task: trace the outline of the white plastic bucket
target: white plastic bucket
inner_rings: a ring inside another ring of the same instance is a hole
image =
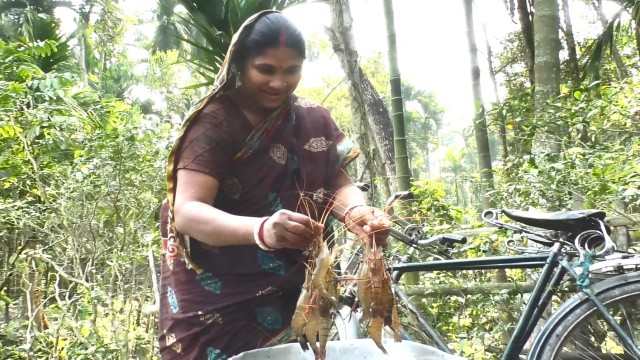
[[[388,353],[386,355],[379,349],[371,339],[354,339],[356,340],[338,341],[330,341],[327,345],[327,355],[326,360],[387,360],[391,359],[406,360],[465,360],[461,357],[448,354],[441,351],[433,347],[410,341],[404,341],[396,343],[392,340],[386,340],[382,342]],[[293,343],[249,351],[230,358],[230,360],[265,360],[269,359],[274,360],[314,360],[315,358],[312,350],[304,351],[298,343]]]

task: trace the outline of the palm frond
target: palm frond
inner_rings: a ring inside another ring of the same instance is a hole
[[[582,78],[596,78],[605,62],[604,60],[607,53],[612,54],[615,44],[616,34],[620,33],[622,25],[621,15],[626,12],[631,15],[632,21],[635,22],[636,26],[640,26],[640,0],[620,0],[619,2],[622,7],[609,21],[607,25],[600,35],[588,46],[583,56],[585,60],[581,68]]]
[[[586,59],[583,64],[581,70],[582,78],[597,78],[604,62],[604,59],[607,53],[606,50],[610,53],[615,45],[615,40],[616,30],[619,29],[621,19],[621,15],[624,11],[624,9],[620,9],[609,21],[607,25],[600,35],[590,44],[587,47],[582,57]]]

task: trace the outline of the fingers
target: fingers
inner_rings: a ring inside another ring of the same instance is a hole
[[[323,226],[306,215],[286,210],[279,210],[268,219],[264,227],[264,231],[265,243],[269,246],[275,248],[291,248],[304,250],[308,248],[314,238],[321,238],[324,230]],[[358,206],[351,211],[349,218],[346,224],[347,229],[353,233],[359,238],[369,243],[374,243],[378,246],[386,246],[391,224],[386,214],[379,209],[367,206]]]
[[[379,246],[386,246],[386,240],[388,237],[391,225],[391,222],[385,213],[379,209],[367,206],[362,206],[353,209],[346,224],[345,224],[349,230],[361,239],[368,242],[374,242]]]
[[[309,217],[302,214],[285,210],[281,210],[280,213],[287,218],[288,222],[286,222],[287,230],[293,233],[301,236],[308,237],[316,235],[316,236],[324,230],[323,226]]]
[[[284,248],[307,249],[314,237],[315,236],[322,236],[323,230],[323,226],[305,215],[285,210],[280,210],[270,217],[265,226],[265,241],[269,245],[275,248]]]

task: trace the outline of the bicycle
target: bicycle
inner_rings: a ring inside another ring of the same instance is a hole
[[[511,230],[536,244],[536,248],[519,248],[517,239],[509,240],[508,246],[519,253],[518,255],[490,256],[482,258],[446,259],[413,263],[407,260],[391,265],[388,270],[392,275],[392,285],[395,297],[419,323],[420,331],[433,341],[433,345],[444,352],[453,353],[444,339],[411,303],[399,283],[404,274],[414,272],[502,269],[536,269],[540,274],[530,295],[529,300],[518,320],[509,341],[502,352],[501,359],[510,360],[526,356],[530,360],[551,359],[640,359],[640,256],[632,253],[615,252],[615,245],[609,237],[609,230],[604,221],[606,213],[594,210],[540,213],[493,209],[481,214],[484,221],[499,228]],[[456,243],[464,243],[465,239],[453,234],[441,234],[425,239],[420,226],[414,225],[392,215],[391,220],[403,230],[392,229],[391,237],[412,245],[412,249],[434,246],[447,248]],[[334,317],[339,340],[362,338],[357,311],[358,306],[353,286],[348,286],[342,294],[340,308]],[[568,300],[564,301],[558,309],[546,322],[538,334],[533,331],[541,321],[553,298],[568,281],[574,283],[573,290],[575,294]],[[387,204],[410,197],[409,191],[392,195]],[[354,268],[359,262],[357,251],[345,268]],[[500,221],[501,214],[521,225]],[[534,342],[527,354],[524,348],[529,339]]]

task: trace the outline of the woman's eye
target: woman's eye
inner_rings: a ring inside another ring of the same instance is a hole
[[[259,66],[256,68],[258,72],[264,75],[271,75],[275,73],[275,69],[271,67],[265,66]]]
[[[285,69],[285,74],[290,75],[296,75],[300,72],[301,68],[297,66],[293,67],[292,67]]]

